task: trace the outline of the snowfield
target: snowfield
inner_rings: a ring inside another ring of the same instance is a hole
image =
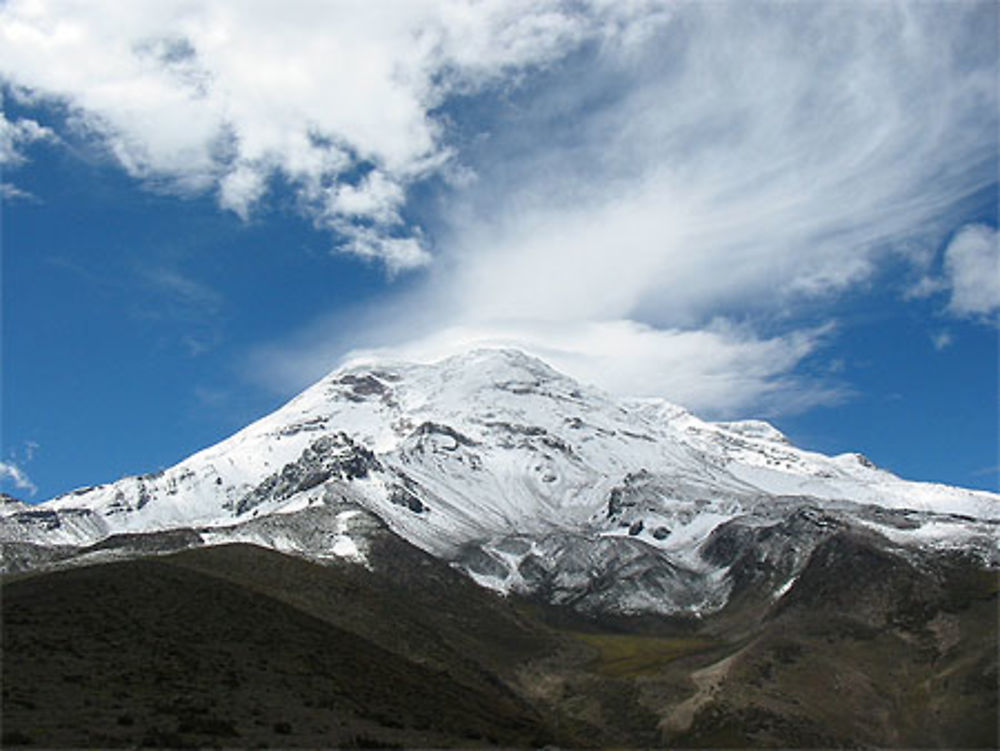
[[[568,378],[536,359],[514,350],[478,350],[429,365],[393,362],[356,363],[335,371],[273,413],[165,471],[72,492],[31,508],[11,501],[0,505],[0,539],[6,542],[86,546],[115,534],[201,528],[205,544],[238,539],[323,558],[364,561],[364,541],[350,535],[350,514],[364,512],[380,519],[389,529],[432,554],[457,562],[480,583],[501,591],[549,588],[568,596],[633,555],[640,570],[670,571],[669,583],[623,592],[610,606],[626,609],[696,610],[717,606],[726,586],[723,568],[705,561],[703,546],[726,525],[773,526],[804,505],[875,531],[897,544],[928,548],[972,548],[991,559],[996,557],[1000,496],[991,493],[902,480],[854,453],[831,457],[795,448],[774,426],[755,420],[711,424],[662,399],[619,399]],[[340,515],[325,549],[302,545],[302,535],[259,534],[250,523],[272,516],[272,526],[319,507]],[[789,570],[775,586],[784,586],[795,574]]]

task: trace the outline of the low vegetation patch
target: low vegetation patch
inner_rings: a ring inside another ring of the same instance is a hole
[[[656,672],[665,665],[682,657],[704,651],[719,646],[719,642],[703,637],[673,637],[669,638],[643,635],[623,634],[599,634],[577,633],[573,636],[599,652],[594,666],[595,670],[603,675],[615,678],[632,677]]]

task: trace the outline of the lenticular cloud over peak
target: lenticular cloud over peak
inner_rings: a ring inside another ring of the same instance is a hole
[[[215,375],[225,370],[287,396],[358,352],[424,359],[495,343],[534,352],[581,380],[618,394],[662,396],[710,416],[782,415],[849,401],[876,379],[875,358],[887,375],[872,400],[906,399],[901,382],[922,371],[922,357],[986,359],[972,343],[996,321],[997,74],[996,2],[930,3],[678,3],[653,0],[414,0],[410,2],[159,2],[150,4],[9,1],[0,5],[0,93],[8,111],[0,122],[5,197],[46,197],[35,184],[18,182],[45,153],[82,155],[103,174],[128,175],[129,201],[144,189],[217,218],[239,217],[240,237],[229,224],[219,245],[207,232],[177,249],[161,236],[129,244],[135,286],[181,299],[172,339],[189,342],[192,359],[223,351],[198,393],[222,393]],[[103,277],[61,237],[46,252],[88,284]],[[278,306],[261,306],[257,284],[296,291]],[[904,334],[924,349],[882,356]],[[266,251],[243,253],[243,242],[265,235]],[[957,398],[966,391],[943,385],[935,392]]]

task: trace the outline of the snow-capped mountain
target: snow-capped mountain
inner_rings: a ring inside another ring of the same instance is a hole
[[[617,399],[556,372],[541,361],[514,350],[478,350],[430,365],[388,362],[354,364],[334,372],[273,413],[165,471],[72,492],[31,508],[11,502],[0,505],[0,527],[8,569],[24,547],[80,551],[114,535],[193,529],[195,545],[242,539],[314,557],[364,560],[365,536],[382,525],[432,554],[454,562],[482,584],[498,590],[534,592],[581,608],[703,612],[719,608],[732,593],[739,559],[753,553],[760,586],[779,596],[792,582],[816,543],[843,525],[868,531],[902,550],[968,549],[987,560],[996,559],[1000,495],[902,480],[854,453],[831,457],[795,448],[777,429],[761,421],[710,423],[662,400]]]

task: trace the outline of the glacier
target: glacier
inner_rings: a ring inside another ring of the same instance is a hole
[[[749,577],[770,596],[782,596],[816,544],[839,528],[860,530],[901,551],[960,551],[997,565],[1000,495],[901,479],[858,454],[828,456],[797,448],[775,428],[764,421],[708,422],[663,399],[621,399],[571,379],[538,359],[512,349],[480,349],[430,364],[383,361],[349,362],[264,418],[164,471],[77,490],[32,507],[8,499],[0,505],[0,530],[5,570],[45,565],[72,565],[115,554],[107,539],[192,529],[191,545],[251,542],[311,558],[365,564],[365,536],[384,528],[468,573],[477,583],[501,592],[519,591],[586,610],[701,614],[718,610],[747,577],[748,555],[757,574]]]

